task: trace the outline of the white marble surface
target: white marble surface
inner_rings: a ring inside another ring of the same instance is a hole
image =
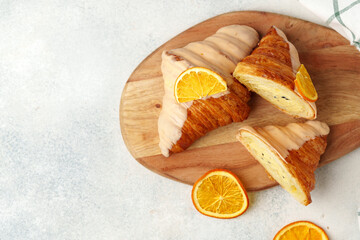
[[[206,217],[195,211],[190,198],[191,187],[161,177],[144,168],[133,159],[124,145],[119,128],[118,107],[123,86],[131,73],[144,57],[173,36],[197,23],[215,15],[236,10],[260,10],[281,13],[320,23],[320,21],[296,1],[281,0],[271,1],[232,0],[211,2],[207,1],[93,0],[85,1],[65,0],[61,1],[33,0],[1,0],[0,5],[0,217],[0,239],[272,239],[277,230],[289,222],[303,219],[313,221],[325,228],[331,239],[360,240],[356,211],[360,207],[359,172],[360,150],[355,151],[343,158],[316,171],[318,184],[312,194],[314,202],[307,207],[301,206],[279,187],[255,193],[250,193],[251,208],[242,216],[231,220],[222,220]]]

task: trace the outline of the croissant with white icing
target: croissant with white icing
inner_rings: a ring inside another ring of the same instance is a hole
[[[295,117],[300,117],[308,119],[315,119],[317,116],[316,103],[305,100],[299,93],[294,83],[300,64],[298,53],[293,44],[288,41],[284,33],[279,29],[275,27],[271,27],[267,34],[261,40],[258,47],[248,56],[239,62],[233,74],[236,79],[247,87],[251,91],[255,92],[282,111]]]
[[[237,135],[237,139],[244,145],[251,154],[266,170],[271,177],[275,180],[298,201],[307,206],[311,201],[310,191],[314,189],[315,185],[315,177],[314,173],[319,163],[320,157],[324,152],[327,145],[327,136],[330,130],[327,124],[317,121],[309,121],[305,123],[291,123],[286,126],[247,127],[242,127]]]
[[[202,41],[190,43],[184,47],[163,52],[161,68],[163,75],[165,93],[163,99],[163,107],[158,120],[159,144],[162,154],[167,157],[171,154],[183,151],[187,148],[195,141],[210,131],[224,125],[245,120],[248,116],[250,109],[247,103],[250,98],[250,94],[247,89],[233,78],[232,74],[238,62],[249,54],[257,44],[259,39],[258,34],[253,28],[247,26],[237,25],[231,25],[219,29],[215,34]],[[214,71],[222,76],[227,83],[228,90],[222,93],[213,95],[206,98],[183,103],[177,103],[174,96],[174,85],[177,78],[182,72],[191,67],[204,67]]]

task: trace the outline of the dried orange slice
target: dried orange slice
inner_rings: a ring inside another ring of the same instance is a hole
[[[227,86],[226,82],[220,75],[213,71],[203,67],[196,67],[192,68],[189,68],[179,75],[175,83],[175,98],[177,102],[181,103],[203,98],[214,94],[222,92],[227,90]]]
[[[299,222],[294,222],[289,224],[284,227],[275,235],[274,240],[328,240],[328,237],[324,230],[318,226],[311,222],[305,221],[297,221]]]
[[[296,75],[296,80],[294,81],[297,88],[301,96],[305,99],[311,102],[315,102],[318,98],[318,95],[310,77],[306,69],[302,63]]]
[[[227,170],[217,169],[208,172],[199,179],[194,185],[192,191],[192,198],[194,206],[199,212],[205,215],[217,218],[233,218],[243,214],[247,210],[249,203],[248,197],[244,187],[236,175]]]

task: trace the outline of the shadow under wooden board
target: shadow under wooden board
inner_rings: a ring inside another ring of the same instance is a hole
[[[168,158],[163,157],[158,146],[159,140],[157,129],[157,120],[162,107],[163,87],[163,81],[160,68],[162,51],[184,46],[190,42],[202,40],[224,26],[234,24],[242,24],[250,26],[257,30],[262,37],[273,24],[284,31],[288,38],[295,46],[299,52],[301,62],[305,65],[311,76],[320,98],[316,103],[318,108],[318,120],[328,123],[331,127],[327,150],[321,158],[320,167],[339,158],[360,146],[360,52],[354,47],[349,45],[349,41],[334,31],[316,24],[287,16],[263,12],[231,12],[207,20],[185,31],[167,42],[152,53],[135,69],[126,84],[122,94],[120,106],[120,124],[124,141],[130,152],[136,160],[149,169],[163,176],[188,184],[192,184],[207,171],[216,168],[224,168],[232,171],[237,174],[244,184],[247,190],[254,191],[263,189],[276,185],[274,181],[269,179],[261,165],[257,163],[240,143],[236,141],[235,136],[238,129],[244,125],[251,125],[262,126],[270,124],[276,124],[283,125],[290,122],[305,121],[300,119],[294,119],[278,110],[253,93],[250,105],[252,109],[247,120],[241,123],[235,123],[216,129],[197,141],[187,150],[181,153],[174,154]]]

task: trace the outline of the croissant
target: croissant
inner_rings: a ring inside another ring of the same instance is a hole
[[[247,103],[250,98],[250,94],[246,88],[234,79],[232,75],[237,63],[251,52],[259,40],[258,33],[250,27],[239,25],[231,25],[219,29],[215,34],[207,38],[203,41],[193,42],[184,47],[163,52],[161,68],[163,76],[165,93],[163,99],[163,106],[158,121],[158,129],[160,141],[159,146],[163,155],[167,157],[172,153],[182,152],[186,149],[195,141],[210,131],[224,125],[245,120],[248,116],[250,109]],[[213,70],[222,76],[226,81],[228,87],[228,91],[219,95],[184,103],[177,103],[174,96],[174,85],[177,78],[183,71],[192,67],[204,67]]]
[[[273,26],[261,40],[258,47],[248,56],[238,63],[233,75],[236,79],[247,87],[251,92],[252,90],[284,112],[295,117],[300,117],[308,119],[315,119],[317,116],[316,103],[305,100],[299,93],[294,83],[300,64],[298,53],[293,44],[288,41],[284,33],[279,29]]]
[[[304,123],[291,123],[283,127],[279,126],[253,127],[248,126],[242,127],[237,135],[237,139],[242,143],[253,156],[266,170],[270,176],[274,179],[298,201],[304,205],[307,205],[311,203],[310,191],[314,189],[315,185],[315,177],[314,173],[319,163],[320,157],[324,152],[327,145],[327,136],[330,130],[327,124],[317,121],[308,121]]]

